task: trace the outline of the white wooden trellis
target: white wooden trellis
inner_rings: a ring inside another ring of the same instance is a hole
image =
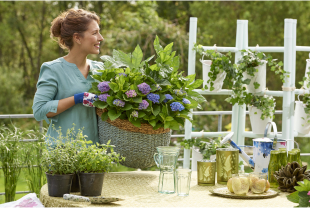
[[[265,91],[258,94],[261,95],[271,95],[277,97],[283,97],[283,103],[282,107],[283,111],[282,118],[282,131],[277,134],[279,139],[280,138],[291,141],[287,141],[289,151],[294,147],[294,137],[310,137],[310,134],[302,135],[294,131],[294,108],[295,94],[300,94],[309,93],[309,90],[295,89],[296,59],[296,51],[303,51],[310,52],[310,47],[300,46],[296,46],[296,34],[297,20],[293,19],[285,19],[284,32],[284,46],[276,47],[252,47],[248,46],[248,20],[237,20],[236,45],[235,47],[226,47],[202,46],[206,50],[216,50],[220,52],[226,52],[230,51],[235,53],[235,64],[241,56],[240,50],[247,49],[256,50],[262,52],[280,52],[284,53],[284,65],[283,69],[289,73],[290,77],[285,80],[282,91]],[[244,137],[254,138],[261,137],[264,135],[262,134],[255,134],[251,132],[246,132],[245,127],[246,105],[240,106],[236,104],[232,108],[232,130],[234,133],[233,140],[239,145],[244,145]],[[196,53],[193,49],[196,42],[197,32],[197,17],[190,17],[189,38],[188,75],[195,74]],[[196,137],[215,137],[227,135],[230,132],[192,132],[192,125],[187,119],[185,122],[185,139],[190,139]],[[199,90],[194,90],[201,94],[206,95],[232,95],[232,90],[223,89],[219,92],[211,92]],[[190,168],[190,149],[184,149],[184,155],[183,168]],[[272,133],[267,136],[272,139],[275,135]]]

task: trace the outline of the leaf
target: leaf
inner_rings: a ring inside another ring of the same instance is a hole
[[[98,101],[100,100],[96,101],[93,103],[94,106],[99,108],[102,109],[106,108],[108,105],[109,104],[103,101]]]
[[[125,106],[121,108],[122,110],[126,111],[132,109],[132,105],[129,103],[125,103]]]
[[[152,120],[148,122],[150,123],[149,124],[153,127],[155,127],[156,123],[156,120]]]
[[[156,117],[158,115],[161,109],[159,105],[153,105],[153,113]]]
[[[108,97],[107,98],[107,102],[109,106],[113,106],[113,104],[114,96],[110,96]]]
[[[139,111],[138,118],[141,118],[145,116],[147,114],[143,113],[145,112]]]
[[[195,89],[202,85],[203,81],[204,80],[199,79],[197,80],[192,84],[187,87],[190,89]]]
[[[174,130],[179,130],[179,123],[177,121],[173,120],[171,121],[170,122],[170,128]]]
[[[168,116],[164,119],[167,121],[173,121],[175,119],[173,117],[169,116]]]
[[[131,118],[128,120],[135,126],[139,128],[141,127],[141,122],[139,120],[135,120]]]
[[[137,103],[141,103],[142,101],[142,97],[136,97],[132,99],[133,101],[133,102]]]
[[[139,68],[140,62],[142,61],[143,55],[141,48],[140,48],[138,44],[132,54],[132,61],[131,61],[133,69],[134,68]]]
[[[308,207],[310,206],[309,199],[310,201],[310,196],[306,194],[309,192],[307,191],[303,191],[298,193],[299,199],[299,207]]]
[[[157,35],[156,36],[156,37],[154,41],[154,48],[157,54],[160,54],[158,53],[164,49],[162,47],[159,43],[159,39]]]
[[[115,92],[118,92],[119,91],[119,87],[118,84],[117,84],[113,82],[109,83],[110,88]]]
[[[299,203],[299,198],[298,193],[300,192],[297,191],[292,193],[288,195],[287,194],[287,199],[292,202],[295,203]]]
[[[131,54],[127,54],[119,50],[113,50],[113,58],[117,61],[124,65],[125,66],[127,66],[131,68],[132,63],[131,62]]]
[[[118,112],[117,114],[116,110],[112,109],[109,109],[108,114],[109,117],[111,121],[112,121],[118,118],[121,114],[121,112]]]

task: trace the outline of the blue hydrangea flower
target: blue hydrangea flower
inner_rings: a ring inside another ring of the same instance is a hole
[[[265,158],[269,155],[272,148],[272,143],[266,142],[260,142],[259,147],[259,152],[263,154],[264,159]]]
[[[137,85],[138,89],[142,92],[142,94],[146,95],[147,94],[151,91],[151,89],[149,85],[145,83],[140,83],[142,84]]]
[[[109,98],[110,95],[106,93],[104,94],[102,94],[98,96],[99,100],[102,101],[106,102],[108,96]]]
[[[119,99],[115,99],[113,102],[113,104],[120,107],[124,107],[125,103],[125,102]]]
[[[185,95],[186,96],[187,95],[186,91],[185,91],[181,89],[176,89],[172,91],[178,96],[182,96]]]
[[[268,173],[268,168],[263,168],[262,173]]]
[[[173,99],[173,97],[169,94],[165,94],[165,98],[166,97],[163,102],[165,103]]]
[[[147,99],[151,101],[155,104],[155,103],[159,103],[160,96],[157,94],[151,93],[147,95]]]
[[[97,85],[98,89],[102,92],[106,92],[110,90],[109,83],[111,82],[107,81],[102,81],[104,82],[101,82]]]
[[[137,92],[136,94],[135,90],[129,90],[125,93],[129,99],[129,97],[136,97],[137,96]]]
[[[131,115],[132,115],[132,116],[137,118],[138,116],[138,111],[133,111]]]
[[[181,111],[185,109],[183,105],[180,103],[178,102],[174,102],[170,104],[171,110],[174,111]]]
[[[154,85],[157,89],[158,91],[161,90],[162,90],[162,89],[159,84],[154,84]]]
[[[191,103],[188,99],[184,98],[183,97],[182,102],[185,104],[191,104]]]
[[[148,109],[146,108],[150,105],[149,104],[146,100],[142,100],[142,101],[139,105],[138,109],[141,110]]]

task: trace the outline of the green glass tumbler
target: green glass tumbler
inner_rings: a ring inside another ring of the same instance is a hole
[[[296,161],[300,164],[298,165],[302,166],[302,163],[300,155],[300,149],[296,148],[295,148],[290,151],[295,151],[297,154],[297,156]]]
[[[298,162],[297,159],[297,152],[293,151],[288,151],[288,163],[292,163],[294,161]]]
[[[287,164],[287,152],[285,148],[285,150],[281,149],[280,151],[279,149],[279,164],[280,162],[279,166],[279,170],[283,165],[284,168]]]
[[[268,180],[270,184],[270,187],[274,187],[272,188],[278,187],[278,183],[275,177],[274,178],[274,173],[275,171],[279,171],[279,155],[279,151],[275,150],[271,150],[270,153],[270,160],[268,168]]]

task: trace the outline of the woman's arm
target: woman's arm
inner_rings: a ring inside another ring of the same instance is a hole
[[[71,107],[75,105],[74,95],[70,97],[59,100],[57,109],[56,113],[52,112],[49,112],[46,114],[47,118],[50,118],[55,116],[63,112]]]

